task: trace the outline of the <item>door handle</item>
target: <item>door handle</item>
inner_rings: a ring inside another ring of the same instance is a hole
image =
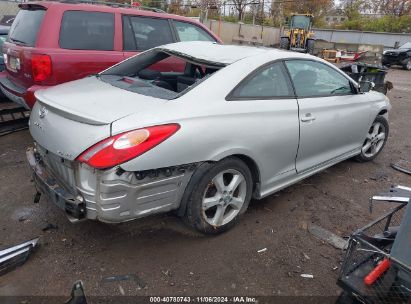
[[[302,117],[301,120],[303,122],[310,122],[315,120],[317,119],[313,116],[312,115],[311,113],[306,113],[308,114],[304,114],[306,115]]]

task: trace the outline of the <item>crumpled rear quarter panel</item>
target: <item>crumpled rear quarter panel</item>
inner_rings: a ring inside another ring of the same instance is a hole
[[[187,171],[183,172],[175,172],[170,176],[165,176],[159,173],[157,177],[146,176],[143,180],[138,180],[133,172],[124,172],[119,176],[116,169],[112,169],[107,171],[92,170],[83,164],[79,171],[79,190],[86,199],[89,214],[88,218],[95,218],[104,222],[122,222],[160,212],[166,212],[178,208],[185,189],[190,179],[192,172]],[[90,184],[90,180],[95,180],[96,184]],[[94,194],[92,189],[95,186]]]

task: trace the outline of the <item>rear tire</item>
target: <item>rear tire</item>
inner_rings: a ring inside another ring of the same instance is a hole
[[[184,196],[187,198],[187,207],[185,215],[185,219],[188,224],[200,232],[207,234],[218,234],[228,230],[235,225],[238,220],[247,209],[251,197],[253,186],[252,176],[250,170],[244,162],[234,157],[229,157],[210,165],[209,169],[197,176],[195,173],[186,189],[191,192]]]
[[[382,116],[377,116],[370,128],[367,134],[361,149],[361,153],[354,158],[360,162],[367,162],[373,160],[383,149],[386,143],[388,137],[389,131],[389,126],[387,120]]]
[[[280,42],[280,48],[283,49],[289,50],[290,44],[290,39],[286,37],[281,37]]]
[[[311,39],[307,39],[307,53],[310,54],[314,54],[314,52],[315,40]]]

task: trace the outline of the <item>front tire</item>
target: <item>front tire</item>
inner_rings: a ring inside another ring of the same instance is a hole
[[[377,116],[370,128],[368,132],[365,140],[361,149],[361,153],[354,158],[360,162],[365,162],[373,160],[377,155],[381,152],[385,145],[388,137],[389,131],[389,126],[387,120],[381,116]]]
[[[307,53],[310,54],[314,54],[314,52],[315,40],[311,39],[307,39]]]
[[[211,167],[200,176],[193,176],[187,188],[190,192],[187,196],[187,209],[185,215],[186,222],[191,226],[201,232],[207,234],[218,234],[230,229],[247,209],[251,197],[253,186],[252,176],[250,170],[244,162],[237,158],[233,157],[229,157],[211,165]]]
[[[283,49],[289,50],[290,46],[290,39],[286,37],[281,37],[280,42],[280,48]]]
[[[411,70],[411,59],[409,59],[404,63],[403,68],[406,70]]]

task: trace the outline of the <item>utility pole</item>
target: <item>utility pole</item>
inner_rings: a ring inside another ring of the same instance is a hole
[[[262,0],[261,9],[261,25],[263,25],[264,21],[264,0]]]

